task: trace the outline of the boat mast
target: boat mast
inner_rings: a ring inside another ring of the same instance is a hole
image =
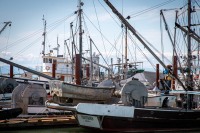
[[[124,73],[125,71],[124,77],[126,78],[127,77],[127,73],[128,69],[127,62],[128,58],[127,60],[127,26],[125,26],[125,60],[124,71],[125,69]]]
[[[82,68],[82,16],[81,18],[82,14],[82,11],[81,6],[83,6],[83,2],[82,4],[81,0],[79,0],[79,9],[78,13],[79,17],[79,52],[81,61],[80,64],[80,72]]]
[[[90,85],[92,85],[93,75],[93,62],[92,49],[92,40],[89,36],[90,42]]]
[[[198,72],[198,74],[200,74],[199,67],[199,58],[200,60],[199,55],[199,49],[200,51],[199,47],[200,43],[198,41],[198,46],[197,59],[197,64],[198,68],[197,66]]]
[[[190,35],[191,19],[191,0],[188,0],[188,28],[187,37],[188,49],[187,53],[188,51],[187,56],[187,67],[188,67],[187,69],[186,82],[185,84],[187,88],[187,90],[192,91],[193,91],[193,75],[191,71],[192,58],[191,47],[191,39]],[[187,102],[187,109],[191,109],[192,108],[193,96],[194,95],[188,95]]]
[[[174,40],[173,45],[174,43],[173,48],[173,59],[172,57],[173,63],[173,73],[176,77],[178,75],[177,66],[178,68],[177,64],[177,60],[178,61],[180,65],[180,61],[176,58],[178,57],[175,51],[176,49],[176,33],[177,29],[175,25],[174,30]],[[172,81],[172,89],[175,90],[175,78],[173,78]],[[175,21],[175,23],[177,23],[178,17],[178,10],[176,10]],[[185,80],[185,77],[183,73],[182,74]]]
[[[76,79],[76,84],[81,84],[83,74],[82,67],[82,16],[81,18],[82,14],[82,11],[81,6],[83,6],[83,2],[80,1],[82,0],[79,0],[78,10],[79,24],[79,54],[76,55],[76,71],[75,75]]]
[[[191,72],[192,56],[191,49],[191,39],[190,34],[191,18],[191,0],[188,0],[188,28],[187,37],[188,49],[187,53],[188,51],[187,55],[188,53],[187,58],[188,56],[187,61],[187,66],[188,68],[186,82],[187,80],[186,84],[186,88],[187,86],[188,90],[192,91],[193,89],[192,85],[193,83],[193,74]]]
[[[43,46],[43,50],[42,51],[43,57],[45,54],[45,50],[46,36],[46,19],[45,21],[44,16],[43,14],[43,18],[42,21],[43,19],[44,30],[43,34],[44,40],[42,44]]]
[[[121,67],[123,71],[124,56],[123,53],[124,55],[124,48],[123,50],[124,42],[124,36],[122,34],[122,58],[121,62],[122,60],[122,64]],[[122,33],[124,33],[124,27],[122,22],[121,26],[122,30]],[[118,72],[119,75],[121,73],[119,69]],[[120,70],[120,67],[119,68]]]
[[[71,60],[72,67],[72,82],[74,79],[74,53],[73,52],[75,48],[74,47],[74,42],[75,44],[74,40],[73,27],[73,21],[72,23],[71,21],[70,26],[72,37],[73,41],[72,39],[72,48],[71,46],[72,50],[72,59],[71,57],[72,61]],[[76,55],[76,51],[75,49],[75,53]]]

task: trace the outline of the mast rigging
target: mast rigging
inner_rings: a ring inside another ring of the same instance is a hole
[[[104,0],[105,3],[112,9],[113,13],[115,13],[118,17],[133,34],[144,46],[156,59],[165,69],[169,70],[169,73],[177,79],[177,80],[181,85],[184,89],[185,90],[187,90],[183,84],[180,80],[179,78],[175,77],[171,71],[171,70],[167,68],[167,67],[160,59],[149,47],[142,39],[137,33],[136,31],[129,23],[116,9],[109,1],[110,0]]]

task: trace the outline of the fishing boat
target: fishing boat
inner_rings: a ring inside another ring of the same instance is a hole
[[[49,80],[50,91],[50,95],[53,97],[52,102],[57,103],[77,105],[80,102],[88,102],[103,103],[107,103],[111,99],[116,88],[112,82],[112,80],[107,80],[100,83],[100,86],[95,87],[91,86],[85,86],[67,83],[62,81],[56,80],[51,80],[50,82]]]
[[[78,7],[77,13],[79,21],[78,32],[79,30],[79,50],[77,54],[76,52],[76,48],[74,40],[74,36],[72,36],[73,40],[72,45],[71,61],[69,66],[71,69],[70,74],[71,82],[69,82],[58,80],[49,80],[50,94],[53,98],[50,102],[62,104],[69,104],[76,105],[80,102],[106,103],[108,103],[111,98],[112,100],[113,94],[114,92],[117,88],[113,80],[111,79],[110,72],[111,71],[109,67],[104,66],[99,63],[99,56],[94,53],[92,53],[92,49],[93,41],[89,36],[90,44],[90,49],[89,47],[90,54],[90,58],[84,58],[83,56],[82,47],[82,32],[83,34],[82,25],[82,12],[83,14],[82,8],[83,4],[80,0]],[[108,72],[107,77],[106,79],[102,78],[100,80],[100,67],[105,68]],[[50,65],[51,70],[55,70],[55,67],[54,67]],[[84,60],[88,61],[86,62],[88,63],[83,63]],[[72,22],[70,26],[72,30]],[[74,35],[73,30],[72,31],[72,35]]]
[[[117,10],[108,0],[103,0],[112,10],[122,22],[156,59],[176,80],[181,87],[182,87],[182,91],[174,90],[169,92],[169,94],[162,95],[161,94],[159,100],[162,96],[166,96],[161,102],[160,106],[153,104],[155,106],[148,106],[148,93],[143,84],[136,79],[128,82],[123,86],[120,92],[121,98],[121,103],[111,104],[80,103],[76,106],[72,107],[59,107],[63,109],[74,111],[75,116],[78,121],[80,126],[88,128],[103,130],[108,131],[117,131],[121,132],[134,131],[148,131],[163,130],[167,131],[171,130],[198,129],[200,126],[200,110],[198,109],[198,105],[199,101],[194,99],[199,99],[199,90],[195,91],[192,85],[193,83],[193,77],[191,71],[192,68],[191,65],[192,60],[190,59],[191,55],[191,50],[192,49],[188,48],[187,67],[187,72],[185,69],[186,79],[185,84],[180,80],[178,76],[173,74],[171,71],[161,60],[148,46],[129,23]],[[188,47],[190,47],[190,38],[193,34],[190,29],[191,21],[190,23],[191,5],[191,0],[188,0],[188,27],[189,31],[187,31],[188,38]],[[169,99],[171,95],[176,96],[175,98],[176,104],[169,104]],[[178,104],[180,101],[180,105]]]

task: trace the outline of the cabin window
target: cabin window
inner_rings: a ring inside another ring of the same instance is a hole
[[[49,85],[47,83],[46,88],[46,90],[49,90]]]
[[[47,58],[43,58],[43,63],[49,63],[49,59]]]
[[[52,59],[49,59],[49,63],[52,63]]]

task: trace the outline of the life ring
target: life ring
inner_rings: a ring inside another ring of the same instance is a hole
[[[46,66],[45,69],[48,70],[51,68],[48,66]]]

